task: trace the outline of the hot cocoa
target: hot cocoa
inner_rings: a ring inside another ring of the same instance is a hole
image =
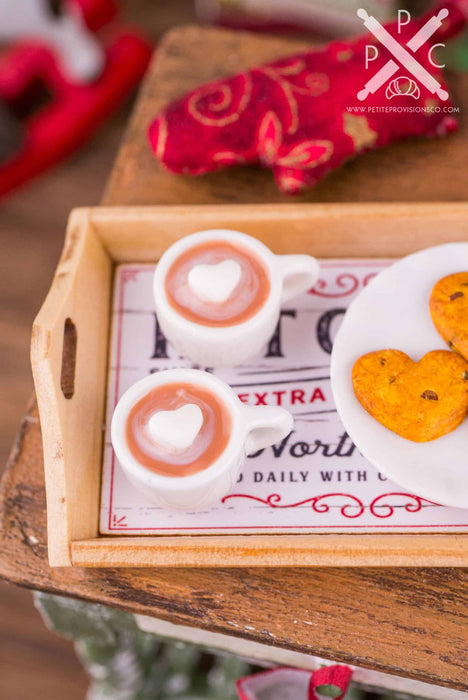
[[[245,247],[226,240],[213,240],[195,245],[182,253],[173,263],[168,271],[165,282],[166,295],[170,305],[183,317],[190,321],[207,326],[232,326],[246,321],[257,313],[265,303],[270,293],[270,277],[265,265],[254,253]]]
[[[197,473],[207,468],[218,459],[227,446],[231,433],[232,420],[230,412],[223,402],[207,388],[190,383],[175,382],[154,387],[132,407],[126,420],[126,441],[129,449],[135,459],[143,466],[161,475],[173,477],[182,477]]]

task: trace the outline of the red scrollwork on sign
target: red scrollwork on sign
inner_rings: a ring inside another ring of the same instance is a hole
[[[375,272],[368,274],[363,280],[363,286],[366,287],[371,280],[376,277],[378,273],[376,272]]]
[[[314,512],[320,514],[329,512],[331,506],[325,500],[339,497],[349,499],[347,503],[338,506],[343,517],[353,519],[362,516],[366,509],[375,517],[381,519],[393,516],[396,508],[403,508],[409,513],[416,513],[420,511],[424,503],[435,506],[439,506],[439,504],[412,494],[395,492],[395,493],[382,494],[378,496],[367,506],[355,495],[344,493],[330,493],[318,495],[292,503],[282,503],[282,496],[276,493],[270,494],[266,498],[242,493],[229,494],[222,499],[223,504],[231,499],[240,498],[252,500],[273,508],[292,508],[309,504]],[[408,499],[406,503],[399,505],[389,503],[381,500],[391,497],[400,497],[404,499]]]
[[[422,508],[424,503],[431,505],[440,506],[438,504],[413,494],[395,492],[393,493],[381,494],[372,501],[369,506],[369,510],[371,514],[378,518],[387,518],[393,516],[396,508],[404,508],[405,511],[409,513],[418,513]],[[390,504],[383,499],[393,498],[391,497],[400,497],[404,499],[408,499],[406,503],[397,505],[398,504]]]
[[[352,294],[359,288],[359,281],[357,277],[350,273],[341,273],[336,278],[332,284],[323,279],[319,279],[315,285],[309,292],[321,297],[330,298],[341,298]]]
[[[282,497],[278,494],[271,494],[264,499],[259,497],[248,494],[229,494],[222,499],[222,504],[233,498],[244,498],[256,501],[268,506],[275,508],[293,508],[309,504],[314,512],[321,514],[328,512],[330,509],[330,505],[324,502],[324,499],[336,497],[342,497],[350,499],[351,502],[340,506],[340,511],[343,516],[349,518],[355,518],[361,516],[364,511],[364,505],[360,499],[354,495],[342,493],[330,493],[316,496],[292,503],[281,503]],[[352,512],[352,508],[358,508],[357,512]]]

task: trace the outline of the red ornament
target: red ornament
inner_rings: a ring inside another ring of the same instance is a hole
[[[258,67],[232,77],[203,85],[169,105],[150,126],[149,137],[154,154],[168,170],[175,173],[199,175],[231,165],[259,163],[272,169],[279,187],[283,192],[292,193],[313,185],[352,156],[386,145],[394,140],[415,136],[440,136],[456,129],[457,122],[452,113],[453,104],[446,97],[446,88],[440,69],[433,65],[434,56],[428,49],[461,31],[466,21],[466,0],[451,0],[440,7],[448,8],[448,16],[437,9],[401,27],[399,34],[397,22],[385,25],[387,32],[421,66],[416,75],[370,33],[350,41],[338,41]],[[379,71],[388,77],[379,88],[362,100],[367,82]],[[424,25],[431,26],[432,35],[416,49],[411,41]],[[379,55],[366,67],[366,47],[374,43]],[[438,11],[443,17],[435,28]]]
[[[349,683],[353,673],[350,667],[343,665],[334,665],[321,668],[313,673],[310,680],[308,693],[308,700],[319,700],[316,690],[322,686],[329,685],[337,687],[342,692],[337,696],[335,696],[335,700],[341,700],[345,697]]]
[[[340,700],[345,697],[353,672],[350,667],[342,665],[330,665],[312,672],[301,669],[282,667],[274,668],[241,678],[236,681],[236,688],[240,700],[283,700],[286,696],[298,700],[319,700],[316,690],[321,687],[331,685],[341,691],[335,700]]]

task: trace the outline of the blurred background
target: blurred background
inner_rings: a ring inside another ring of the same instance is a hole
[[[32,382],[29,361],[29,344],[32,321],[46,294],[61,250],[67,217],[72,207],[98,204],[131,111],[135,89],[127,89],[98,130],[78,148],[74,145],[72,154],[20,187],[15,186],[0,202],[0,225],[2,248],[0,343],[2,376],[0,436],[1,465],[5,464],[32,389]],[[391,0],[361,3],[348,0],[200,0],[196,5],[193,0],[119,0],[119,12],[137,27],[142,28],[151,45],[157,46],[158,40],[172,26],[195,22],[213,23],[254,30],[297,33],[323,38],[349,35],[360,30],[355,9],[364,3],[380,19],[385,20],[394,15],[397,5]],[[30,593],[5,583],[0,583],[0,699],[30,700],[39,698],[77,700],[85,697],[88,681],[71,644],[48,631],[33,606]],[[14,114],[0,114],[0,164],[2,160],[1,144],[15,148],[16,128],[25,106],[16,100]],[[8,41],[1,18],[7,4],[15,10],[10,18],[14,41],[18,41],[15,23],[23,10],[38,0],[0,0],[0,43]],[[466,39],[454,49],[453,61],[467,64]],[[52,15],[60,13],[60,1],[50,0],[48,4]],[[409,9],[424,9],[428,2],[414,0]]]
[[[131,111],[134,92],[100,128],[91,140],[64,161],[0,200],[0,231],[2,254],[0,282],[1,316],[0,344],[2,383],[0,394],[0,438],[1,468],[5,464],[33,387],[29,359],[29,347],[32,322],[48,290],[61,249],[68,214],[74,206],[98,204]],[[73,645],[48,631],[34,608],[30,592],[5,583],[0,583],[0,695],[3,700],[34,700],[45,698],[49,700],[83,700],[88,686],[88,680],[74,652]],[[172,0],[168,2],[153,0],[118,0],[124,18],[143,28],[154,44],[172,26],[196,21],[193,0]],[[17,0],[8,0],[14,6]]]

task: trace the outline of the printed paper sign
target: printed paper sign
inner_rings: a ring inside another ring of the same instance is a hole
[[[247,457],[234,489],[217,504],[200,512],[181,513],[153,505],[128,482],[114,454],[110,441],[110,420],[117,400],[130,385],[150,373],[176,367],[195,367],[176,354],[159,329],[153,303],[152,290],[153,265],[123,265],[116,268],[103,471],[100,529],[102,534],[243,533],[397,531],[468,531],[468,511],[438,505],[408,492],[379,473],[359,452],[348,436],[336,412],[330,386],[330,355],[334,337],[348,305],[362,289],[390,261],[378,260],[322,260],[320,279],[313,289],[284,306],[275,334],[261,354],[248,363],[234,369],[215,370],[215,374],[231,385],[245,403],[252,405],[274,405],[286,407],[295,417],[294,431],[281,442]]]

